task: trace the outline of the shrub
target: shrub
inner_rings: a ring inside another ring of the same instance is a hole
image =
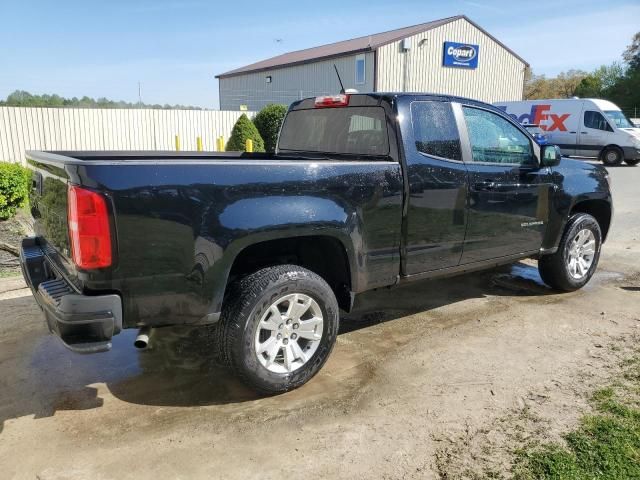
[[[31,174],[29,170],[16,163],[0,162],[0,220],[5,220],[14,216],[18,208],[22,207],[25,203],[28,197],[31,179]]]
[[[257,129],[264,140],[265,150],[270,153],[275,152],[279,131],[287,111],[287,107],[285,105],[271,104],[264,107],[256,116],[253,121]]]
[[[246,151],[246,139],[253,139],[253,152],[264,152],[264,142],[260,134],[251,120],[243,113],[239,118],[234,126],[229,140],[226,146],[226,151]]]

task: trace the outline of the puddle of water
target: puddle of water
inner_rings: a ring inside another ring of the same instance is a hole
[[[551,293],[551,289],[542,281],[538,271],[537,266],[530,265],[522,263],[517,263],[509,266],[509,271],[495,274],[492,278],[493,285],[511,291],[515,293],[539,295]]]
[[[546,284],[542,280],[539,274],[537,266],[528,265],[520,263],[516,263],[511,266],[511,275],[526,280],[533,282],[541,286],[546,287]]]
[[[142,351],[132,347],[137,330],[126,330],[114,338],[113,347],[109,352],[91,355],[79,355],[67,350],[57,337],[40,331],[30,344],[21,340],[11,347],[13,352],[4,351],[14,362],[4,362],[0,355],[0,377],[10,375],[5,369],[18,371],[9,387],[0,393],[0,433],[5,420],[32,414],[36,418],[49,417],[62,410],[84,410],[104,407],[101,383],[117,399],[131,404],[174,407],[213,406],[226,406],[218,412],[227,415],[244,415],[266,404],[274,406],[272,416],[280,416],[306,405],[318,406],[328,399],[344,399],[370,378],[367,374],[368,364],[373,354],[366,349],[354,349],[339,342],[328,363],[313,381],[296,391],[273,397],[262,397],[246,387],[226,368],[216,364],[213,359],[212,339],[208,328],[172,327],[154,330],[150,349]]]

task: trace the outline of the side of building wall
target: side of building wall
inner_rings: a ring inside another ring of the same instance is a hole
[[[334,94],[339,92],[340,88],[333,65],[336,65],[343,81],[345,88],[354,88],[361,92],[372,92],[374,88],[374,55],[372,51],[365,54],[365,84],[355,85],[355,69],[356,55],[351,55],[310,63],[265,71],[250,73],[219,79],[220,106],[221,110],[238,110],[241,105],[246,105],[249,110],[258,111],[267,104],[272,103],[288,105],[300,99],[320,95]],[[266,82],[266,76],[271,76],[271,83]]]
[[[464,19],[461,19],[411,37],[411,49],[405,52],[401,50],[401,40],[381,47],[377,50],[377,91],[405,91],[450,94],[472,98],[491,103],[501,100],[522,100],[525,64],[486,34]],[[479,45],[479,62],[477,69],[443,67],[443,49],[445,41],[474,44]]]
[[[180,110],[45,108],[0,107],[0,161],[24,162],[24,151],[29,150],[175,150],[175,136],[179,135],[181,150],[195,151],[197,147],[197,137],[201,137],[204,151],[215,151],[215,139],[222,135],[227,140],[238,117],[243,113],[253,116],[255,112]]]

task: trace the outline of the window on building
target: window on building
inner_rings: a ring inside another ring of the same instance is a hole
[[[355,62],[355,70],[356,74],[355,83],[359,85],[365,84],[366,80],[366,58],[364,54],[362,55],[357,55]]]
[[[455,160],[462,160],[459,135],[454,115],[450,103],[428,101],[411,103],[412,120],[416,149],[422,154]]]
[[[613,131],[609,124],[601,113],[594,111],[584,111],[584,126],[590,128],[607,131]]]
[[[523,165],[535,163],[530,140],[523,132],[499,115],[485,110],[468,107],[463,107],[464,114],[471,146],[473,162],[505,164],[518,164]]]

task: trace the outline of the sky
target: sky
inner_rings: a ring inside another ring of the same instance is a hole
[[[572,68],[588,70],[620,60],[622,53],[640,27],[640,0],[550,0],[510,1],[488,0],[408,1],[372,0],[352,2],[345,0],[290,1],[278,0],[263,1],[145,0],[21,0],[0,0],[0,99],[18,89],[40,94],[55,93],[67,97],[106,97],[113,100],[138,101],[139,85],[144,103],[179,104],[218,108],[218,84],[214,75],[286,52],[366,35],[460,14],[465,14],[529,62],[534,72],[550,76]]]

